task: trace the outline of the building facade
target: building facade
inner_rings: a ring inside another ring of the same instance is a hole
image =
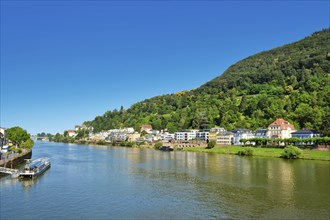
[[[6,145],[6,129],[1,127],[0,128],[0,147],[4,147],[2,146]]]
[[[217,136],[216,144],[219,145],[229,146],[233,144],[233,140],[234,134],[233,132],[226,131],[224,132],[220,132]]]
[[[247,129],[242,129],[238,128],[240,129],[236,129],[232,132],[234,133],[233,142],[234,145],[241,145],[245,144],[240,141],[242,139],[250,139],[255,137],[253,132],[251,130]]]
[[[293,125],[281,118],[278,118],[272,123],[268,126],[268,137],[274,139],[280,139],[291,138],[291,133],[295,132],[296,131]]]
[[[174,133],[175,139],[175,140],[182,141],[186,141],[195,140],[197,135],[198,130],[190,130],[188,131],[182,131],[176,132]]]

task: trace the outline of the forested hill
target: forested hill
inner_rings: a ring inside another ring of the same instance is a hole
[[[138,130],[141,124],[151,124],[154,129],[168,129],[172,132],[182,129],[194,128],[198,129],[219,126],[231,130],[235,128],[245,128],[256,129],[260,127],[267,127],[277,116],[288,120],[298,128],[305,128],[316,129],[330,136],[330,29],[325,29],[297,42],[257,54],[240,61],[228,68],[223,74],[194,90],[179,92],[175,94],[159,96],[136,103],[126,110],[124,109],[109,111],[102,116],[98,116],[92,121],[85,122],[85,124],[93,126],[96,131],[122,127],[133,127]]]

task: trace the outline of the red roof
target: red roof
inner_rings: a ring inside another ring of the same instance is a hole
[[[295,130],[294,126],[288,122],[281,118],[276,119],[273,123],[272,123],[268,126],[280,126],[281,130],[288,130],[289,127],[291,130]]]
[[[141,129],[150,129],[151,131],[152,127],[151,125],[143,125],[142,124]]]

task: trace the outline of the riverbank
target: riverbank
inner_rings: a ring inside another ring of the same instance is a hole
[[[5,163],[7,168],[12,168],[22,163],[27,159],[31,159],[32,155],[32,150],[23,149],[22,153],[19,154],[17,153],[10,154],[5,160],[3,157],[0,161],[0,166],[4,167]]]
[[[246,147],[238,146],[217,146],[211,149],[207,149],[205,143],[205,146],[196,146],[192,147],[191,145],[185,145],[186,147],[173,146],[174,150],[186,151],[195,152],[213,153],[222,154],[226,154],[237,155],[238,152],[246,149]],[[300,159],[313,160],[319,160],[330,161],[330,152],[328,148],[324,148],[323,150],[319,149],[306,149],[302,150],[302,154]],[[260,147],[254,147],[253,157],[267,157],[280,158],[284,148],[272,148],[268,147],[264,148]],[[102,146],[113,147],[110,142],[106,144],[102,143],[88,143],[74,143],[76,144],[80,144],[93,146],[97,147],[98,146]],[[154,149],[154,145],[147,145],[143,145],[123,146],[118,146],[118,147],[141,148],[145,148]],[[168,145],[172,146],[171,144]]]
[[[217,146],[211,149],[207,149],[204,147],[192,147],[182,148],[182,151],[199,152],[212,153],[237,155],[238,152],[242,150],[246,149],[246,147],[238,146]],[[302,150],[302,154],[300,159],[317,160],[321,160],[330,161],[330,151],[313,150],[305,149],[306,150]],[[279,148],[253,148],[254,151],[253,154],[254,157],[271,157],[278,158],[282,155],[283,149]]]

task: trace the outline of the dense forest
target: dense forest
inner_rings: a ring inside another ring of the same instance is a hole
[[[121,108],[106,112],[103,116],[97,116],[94,120],[84,122],[84,124],[93,126],[95,131],[107,130],[112,128],[127,127],[133,127],[137,130],[143,124],[151,124],[154,129],[167,129],[172,132],[182,129],[192,128],[197,129],[204,129],[219,126],[229,130],[240,128],[256,129],[261,127],[265,128],[278,117],[282,117],[295,125],[297,129],[306,128],[319,130],[326,135],[330,136],[330,29],[325,29],[301,40],[278,48],[260,53],[242,60],[231,66],[221,75],[198,88],[193,90],[179,92],[174,94],[157,96],[134,104],[128,109]]]

